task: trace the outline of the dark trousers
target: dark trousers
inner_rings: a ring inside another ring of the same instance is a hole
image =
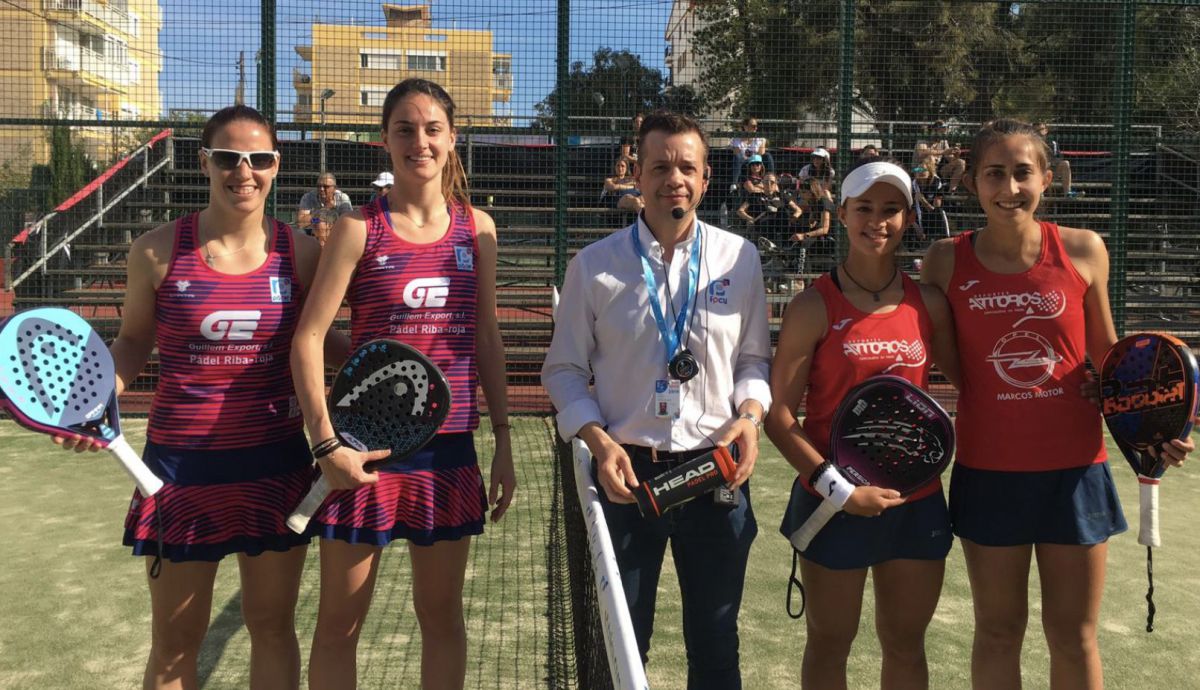
[[[678,578],[683,617],[683,630],[687,654],[689,690],[712,689],[732,690],[741,689],[737,624],[750,546],[758,531],[751,506],[748,484],[743,484],[738,507],[716,505],[708,494],[669,511],[659,519],[643,519],[636,505],[611,504],[602,488],[598,491],[607,520],[642,662],[647,662],[654,620],[657,588],[666,547],[669,541]],[[631,458],[639,481],[653,477],[671,467],[671,463],[655,463],[641,455]]]

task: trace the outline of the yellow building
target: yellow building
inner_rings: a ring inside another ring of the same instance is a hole
[[[157,41],[162,20],[158,0],[6,0],[0,7],[0,22],[4,26],[5,59],[0,67],[0,79],[5,85],[5,97],[0,103],[0,118],[54,118],[68,120],[105,120],[161,119],[161,103],[158,79],[163,64]],[[0,163],[46,162],[50,153],[46,135],[32,128],[0,126]],[[76,139],[84,144],[93,159],[106,163],[116,152],[128,146],[132,132],[103,127],[76,127]]]
[[[451,94],[457,106],[456,124],[509,125],[511,121],[512,67],[511,55],[494,53],[492,31],[432,28],[430,5],[405,6],[382,4],[385,26],[312,24],[312,45],[296,46],[296,51],[308,65],[292,74],[296,93],[295,118],[297,122],[321,123],[323,107],[326,122],[363,124],[379,130],[380,108],[389,89],[407,77],[422,77],[439,83]],[[329,132],[329,137],[347,137],[346,133]]]

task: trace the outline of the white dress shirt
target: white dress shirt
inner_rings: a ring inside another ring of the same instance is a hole
[[[650,306],[642,264],[634,247],[631,228],[621,229],[581,250],[568,266],[557,313],[552,343],[542,369],[542,381],[556,407],[560,435],[568,440],[590,421],[599,423],[615,441],[671,451],[691,450],[714,445],[716,431],[736,414],[736,410],[746,399],[758,400],[766,411],[770,404],[769,371],[770,345],[765,294],[758,251],[742,237],[700,222],[702,238],[699,286],[694,286],[697,306],[684,340],[699,363],[700,374],[682,385],[679,417],[655,417],[655,382],[668,379],[666,348]],[[640,217],[634,227],[654,273],[666,324],[674,326],[668,300],[677,314],[683,306],[689,259],[697,244],[695,230],[675,247],[669,267],[671,292],[668,296],[660,245]]]

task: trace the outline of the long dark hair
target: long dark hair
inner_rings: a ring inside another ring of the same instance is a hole
[[[271,123],[257,110],[245,105],[240,104],[226,107],[213,114],[206,123],[201,133],[201,145],[206,148],[211,148],[213,139],[219,131],[229,124],[236,121],[248,121],[256,123],[263,127],[269,132],[274,150],[278,150],[278,141],[275,129]]]
[[[439,104],[446,114],[449,127],[455,129],[454,121],[455,103],[446,90],[435,82],[420,78],[410,78],[400,82],[389,91],[382,105],[382,132],[386,139],[390,116],[399,102],[408,96],[414,94],[425,94]],[[470,205],[466,174],[455,149],[451,147],[442,175],[442,191],[445,198],[466,207]]]

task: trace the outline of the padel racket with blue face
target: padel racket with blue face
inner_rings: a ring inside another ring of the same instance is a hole
[[[34,431],[58,437],[83,436],[108,449],[135,482],[143,496],[151,496],[162,487],[162,481],[153,474],[127,442],[121,431],[117,400],[114,364],[106,344],[84,319],[73,312],[60,308],[39,308],[18,313],[6,319],[0,327],[0,389],[3,406],[19,424]]]
[[[1152,447],[1161,451],[1161,445],[1174,439],[1186,439],[1190,433],[1197,410],[1198,368],[1196,358],[1185,343],[1168,334],[1146,333],[1127,336],[1113,345],[1105,356],[1100,368],[1100,386],[1102,413],[1114,440],[1137,475],[1141,486],[1139,544],[1156,547],[1161,543],[1158,528],[1158,484],[1166,468],[1160,455],[1156,457],[1149,452]]]
[[[368,469],[400,466],[434,437],[449,413],[451,405],[450,387],[442,371],[422,353],[398,341],[379,338],[365,343],[350,356],[335,376],[328,400],[331,421],[338,439],[345,445],[361,451],[391,449],[391,456],[369,464]],[[332,489],[323,475],[287,520],[287,524],[295,533],[302,533]]]
[[[876,486],[897,490],[904,496],[910,495],[938,478],[951,461],[955,442],[953,422],[942,407],[923,390],[902,377],[883,375],[870,378],[851,389],[839,405],[832,420],[830,462],[827,472],[837,472],[855,486]],[[789,539],[798,552],[806,550],[814,537],[839,510],[826,499]],[[818,477],[814,486],[820,492]]]
[[[1190,434],[1200,400],[1197,393],[1200,375],[1195,356],[1187,345],[1173,336],[1157,333],[1144,333],[1127,336],[1114,344],[1105,355],[1100,367],[1101,406],[1105,421],[1115,442],[1137,475],[1139,483],[1140,522],[1138,542],[1147,547],[1148,602],[1147,632],[1152,632],[1155,609],[1153,598],[1152,548],[1161,545],[1158,520],[1158,487],[1165,468],[1161,453],[1161,445],[1174,439],[1185,439]],[[1155,447],[1158,458],[1149,452]]]

